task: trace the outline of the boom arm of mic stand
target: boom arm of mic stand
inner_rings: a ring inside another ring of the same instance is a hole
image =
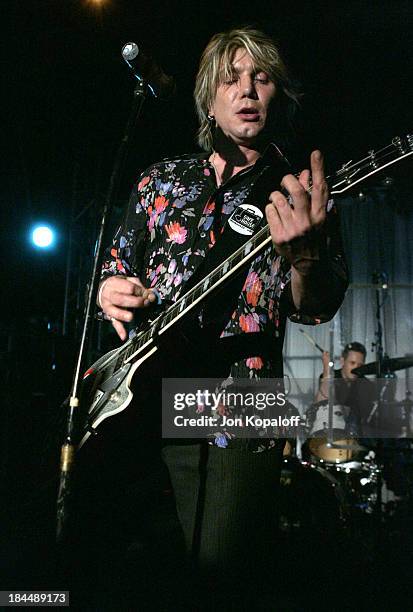
[[[62,542],[69,511],[72,477],[75,460],[75,446],[74,442],[75,416],[79,411],[80,403],[79,395],[80,383],[80,374],[82,370],[87,343],[89,336],[99,281],[99,268],[103,247],[103,240],[107,220],[112,209],[114,196],[122,166],[127,157],[134,128],[146,97],[147,85],[144,81],[139,81],[135,87],[132,106],[125,129],[124,134],[117,151],[104,203],[101,222],[96,244],[95,254],[90,282],[88,290],[84,321],[79,351],[73,379],[66,425],[65,439],[61,449],[60,477],[57,501],[56,528],[56,543]]]

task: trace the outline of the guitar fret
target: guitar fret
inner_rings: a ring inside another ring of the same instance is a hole
[[[123,352],[122,354],[124,362],[132,353],[132,344],[130,344]]]
[[[148,331],[148,339],[152,339],[153,336],[155,332],[156,328],[155,324],[154,326],[153,324],[150,329]]]
[[[161,329],[171,321],[174,317],[174,310],[175,309],[171,308],[164,314],[163,319],[161,323]]]
[[[128,346],[121,355],[121,361],[120,367],[126,363],[131,356],[135,353],[150,339],[152,332],[152,327],[149,330],[141,332],[130,340]]]
[[[176,305],[175,304],[171,310],[172,319],[185,309],[187,302],[189,298],[186,296],[181,298],[180,302]]]
[[[149,329],[149,330],[143,333],[140,337],[136,344],[135,350],[137,350],[141,348],[146,342],[150,340],[155,329],[156,328],[152,325]]]
[[[124,363],[124,358],[122,354],[120,354],[115,364],[114,371],[116,371],[122,367]]]
[[[181,313],[184,309],[186,305],[186,301],[183,299],[179,307],[178,312]]]
[[[191,304],[195,302],[199,297],[203,293],[201,288],[196,286],[186,295],[187,299],[191,301],[190,302]]]
[[[167,311],[167,315],[165,317],[165,324],[166,324],[172,321],[176,316],[177,309],[174,307]]]

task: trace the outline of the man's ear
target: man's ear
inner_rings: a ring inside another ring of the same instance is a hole
[[[342,355],[340,358],[340,366],[343,367],[344,361],[344,359]]]

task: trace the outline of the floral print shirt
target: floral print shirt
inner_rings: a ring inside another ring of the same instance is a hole
[[[163,161],[153,165],[142,174],[134,186],[124,218],[105,256],[101,278],[111,275],[137,276],[149,287],[155,288],[162,299],[173,302],[179,298],[187,282],[213,245],[235,208],[246,201],[258,177],[262,158],[253,166],[241,171],[217,188],[214,169],[208,160],[209,154],[204,154]],[[235,309],[222,332],[221,337],[262,332],[274,341],[276,359],[266,359],[261,355],[253,354],[234,363],[231,370],[231,377],[254,378],[282,377],[282,347],[286,318],[312,324],[323,322],[332,316],[334,312],[320,313],[319,317],[309,318],[296,312],[289,294],[290,267],[284,258],[278,255],[273,246],[269,246],[252,261]],[[347,277],[338,231],[334,230],[335,234],[330,256],[334,260],[338,276]],[[220,446],[227,446],[231,433],[217,432],[214,442]],[[253,440],[254,450],[261,450],[275,444],[272,439]],[[288,309],[280,308],[282,295]],[[334,206],[329,213],[330,218],[336,212]]]

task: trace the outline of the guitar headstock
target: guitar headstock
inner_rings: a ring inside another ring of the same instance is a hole
[[[338,195],[343,193],[362,181],[392,165],[412,155],[413,153],[413,134],[408,134],[403,137],[394,137],[389,145],[376,151],[371,149],[364,158],[355,163],[351,160],[345,163],[335,175],[327,179],[330,185],[331,195]]]

